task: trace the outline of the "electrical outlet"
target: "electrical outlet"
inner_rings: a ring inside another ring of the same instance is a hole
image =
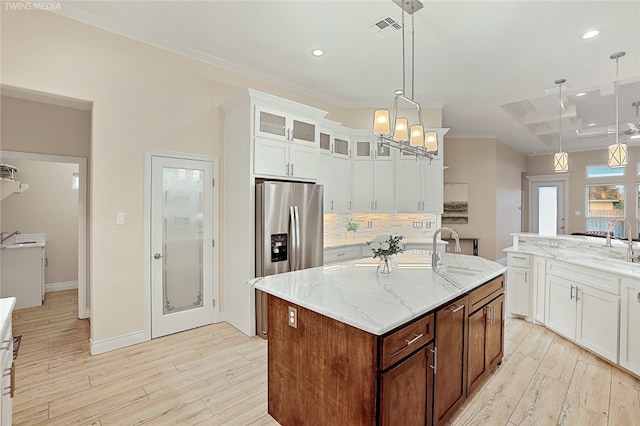
[[[426,228],[429,229],[431,228],[431,222],[425,222]]]
[[[370,228],[374,227],[373,226],[373,222],[372,221],[368,221],[367,223],[367,227]]]
[[[423,223],[421,222],[413,222],[413,227],[416,228],[421,228],[423,227]]]
[[[289,306],[288,309],[288,325],[294,328],[297,328],[297,309],[293,307]]]
[[[549,244],[550,247],[553,248],[559,248],[560,246],[560,245],[559,241],[550,241]]]

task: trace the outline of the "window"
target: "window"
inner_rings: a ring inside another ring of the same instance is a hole
[[[587,178],[617,177],[625,176],[625,172],[626,168],[624,167],[612,168],[607,165],[588,165],[586,169]]]
[[[587,186],[586,227],[587,232],[601,233],[602,235],[606,235],[608,223],[614,219],[624,219],[624,195],[625,189],[624,185],[614,185],[599,185]],[[624,224],[621,222],[615,224],[612,230],[615,237],[624,237]]]

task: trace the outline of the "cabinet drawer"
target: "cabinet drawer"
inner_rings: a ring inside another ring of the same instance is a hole
[[[469,295],[470,313],[472,313],[492,300],[500,294],[504,292],[504,274],[486,283],[474,290]]]
[[[356,259],[362,258],[362,250],[360,245],[355,245],[353,246],[348,246],[337,248],[325,249],[324,254],[324,263],[339,262]]]
[[[547,261],[546,273],[559,277],[568,279],[576,283],[588,285],[594,288],[618,295],[620,294],[620,278],[610,273],[593,269],[587,267],[575,265],[556,260]]]
[[[508,266],[528,268],[531,267],[531,256],[527,254],[515,253],[508,253],[507,260],[507,264]]]
[[[411,324],[396,331],[382,339],[381,352],[381,369],[385,369],[403,358],[433,339],[433,314],[431,314]]]

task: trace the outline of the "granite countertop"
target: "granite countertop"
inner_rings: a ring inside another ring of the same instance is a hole
[[[503,265],[475,256],[443,253],[441,272],[435,273],[431,268],[429,255],[423,254],[402,254],[394,256],[395,265],[392,275],[381,275],[376,272],[378,260],[372,258],[251,279],[247,283],[258,289],[331,318],[376,335],[381,335],[403,324],[448,302],[493,278],[504,273],[506,269]]]
[[[10,316],[16,302],[16,297],[9,297],[7,298],[0,298],[0,341],[2,336],[4,336],[9,323],[11,318]]]
[[[540,246],[522,246],[517,249],[510,247],[503,250],[508,253],[518,253],[529,254],[562,261],[568,263],[586,267],[618,275],[622,275],[637,279],[640,278],[640,263],[626,262],[621,254],[603,246],[600,241],[600,244],[590,248],[574,249],[560,248]]]

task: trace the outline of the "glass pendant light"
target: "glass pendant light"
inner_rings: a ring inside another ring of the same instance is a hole
[[[562,86],[566,81],[566,79],[557,79],[554,83],[558,85],[559,89],[559,128],[558,132],[559,144],[559,152],[554,154],[554,172],[568,172],[568,154],[562,151],[562,90]]]
[[[610,56],[610,59],[615,59],[616,63],[615,99],[616,105],[616,120],[615,133],[616,143],[608,146],[608,164],[610,168],[626,167],[628,163],[628,157],[627,144],[619,142],[619,120],[618,116],[619,112],[619,82],[618,84],[619,77],[618,73],[619,69],[619,58],[625,56],[625,51],[615,53]]]

